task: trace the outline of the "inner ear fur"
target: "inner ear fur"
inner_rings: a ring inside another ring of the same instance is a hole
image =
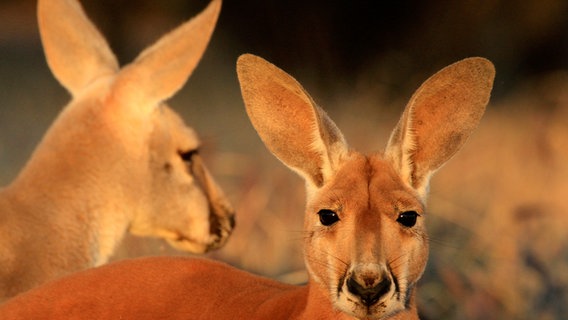
[[[426,189],[430,175],[452,157],[463,145],[473,130],[477,127],[489,100],[495,74],[495,70],[492,63],[486,59],[477,57],[462,60],[443,69],[424,82],[411,98],[398,124],[394,130],[387,146],[387,155],[393,160],[407,182],[416,189]]]
[[[237,62],[237,72],[247,113],[253,125],[267,148],[280,160],[316,186],[321,187],[330,175],[336,162],[337,154],[342,152],[346,148],[343,136],[331,119],[315,104],[313,100],[303,87],[292,77],[272,64],[261,58],[250,54],[240,56]]]

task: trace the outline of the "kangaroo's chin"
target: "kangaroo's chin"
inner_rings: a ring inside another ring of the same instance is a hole
[[[174,238],[170,238],[166,239],[169,245],[178,250],[192,253],[197,254],[202,254],[207,252],[215,248],[214,243],[216,242],[209,239],[206,241],[200,241],[200,240],[179,235]]]
[[[399,301],[391,299],[386,299],[380,300],[370,306],[367,306],[357,301],[352,300],[349,298],[342,298],[341,295],[335,304],[337,308],[343,312],[352,316],[358,319],[368,319],[379,320],[398,313],[402,312],[406,309],[404,304]]]

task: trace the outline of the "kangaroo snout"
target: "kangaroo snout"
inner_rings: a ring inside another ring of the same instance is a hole
[[[387,273],[382,271],[380,272],[353,272],[346,281],[346,286],[349,292],[360,299],[361,303],[368,307],[373,305],[391,290],[392,281]]]
[[[370,306],[376,303],[379,299],[390,291],[391,283],[391,279],[387,278],[382,279],[373,286],[366,286],[359,283],[356,279],[352,277],[347,280],[347,287],[350,293],[360,298],[361,302],[362,303],[367,306]]]
[[[232,233],[235,226],[235,212],[232,208],[226,207],[221,210],[212,210],[210,217],[210,234],[214,236],[214,240],[208,247],[207,251],[217,249],[225,245],[227,241]]]

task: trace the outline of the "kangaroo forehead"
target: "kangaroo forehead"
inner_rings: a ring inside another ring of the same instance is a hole
[[[383,208],[387,207],[391,208],[394,206],[401,209],[409,207],[422,207],[413,190],[408,187],[402,180],[392,165],[379,154],[368,155],[356,154],[352,154],[339,169],[333,181],[326,186],[327,192],[322,193],[329,195],[329,201],[339,206],[366,206],[370,208]]]
[[[381,154],[362,155],[364,154],[352,153],[339,169],[332,184],[336,188],[345,188],[347,189],[355,187],[372,186],[376,185],[381,187],[385,192],[394,188],[399,189],[404,188],[404,184],[390,162],[383,158]]]

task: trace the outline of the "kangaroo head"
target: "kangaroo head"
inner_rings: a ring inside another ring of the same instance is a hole
[[[426,216],[425,201],[429,177],[462,146],[471,132],[477,125],[488,102],[495,71],[490,61],[480,58],[465,59],[445,68],[426,81],[411,98],[383,153],[363,154],[350,149],[338,128],[295,79],[273,65],[258,57],[249,54],[239,57],[237,69],[243,97],[250,120],[268,149],[285,164],[306,179],[307,199],[304,228],[305,236],[305,259],[311,282],[328,296],[334,307],[347,314],[363,319],[383,319],[406,310],[415,310],[414,289],[425,268],[428,254],[428,241],[424,220]]]
[[[123,225],[134,234],[164,238],[175,247],[199,253],[222,246],[233,229],[233,209],[207,170],[199,154],[200,141],[194,130],[184,124],[180,117],[164,103],[182,87],[198,63],[208,43],[215,26],[221,5],[221,0],[213,0],[203,12],[163,37],[140,54],[132,63],[120,70],[117,60],[103,37],[86,16],[79,3],[73,0],[40,0],[38,6],[39,27],[48,65],[60,83],[70,92],[72,99],[46,135],[29,164],[27,171],[40,171],[46,162],[51,162],[54,169],[70,183],[50,181],[59,188],[73,188],[69,191],[90,212],[107,211],[94,220],[107,226],[106,230]]]

